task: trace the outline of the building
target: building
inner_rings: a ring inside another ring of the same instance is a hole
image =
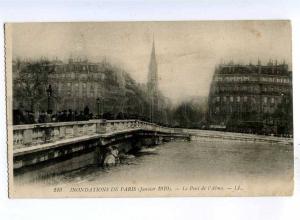
[[[208,115],[208,123],[210,129],[219,129],[231,131],[255,133],[274,134],[292,134],[292,72],[288,70],[288,65],[284,63],[280,64],[270,62],[266,65],[261,65],[260,60],[257,65],[240,65],[231,63],[219,65],[216,69],[212,80],[208,102],[209,106]]]
[[[125,71],[104,61],[97,63],[91,62],[86,59],[75,59],[71,58],[66,62],[58,60],[49,60],[45,59],[35,60],[14,60],[13,65],[13,107],[15,114],[20,115],[19,111],[40,115],[39,113],[44,112],[55,113],[63,111],[84,112],[86,108],[95,116],[101,115],[105,118],[110,119],[126,119],[130,118],[145,120],[158,123],[169,124],[167,112],[168,105],[166,100],[158,89],[158,82],[157,65],[154,40],[153,42],[148,72],[148,80],[146,84],[139,84]]]
[[[50,110],[55,113],[61,111],[71,109],[78,112],[83,111],[86,106],[93,115],[102,114],[112,114],[112,118],[116,118],[118,114],[125,115],[131,114],[142,115],[146,115],[147,101],[144,97],[144,93],[137,83],[132,79],[128,73],[121,69],[116,67],[105,61],[99,63],[95,63],[80,59],[69,59],[67,63],[57,60],[49,61],[45,60],[33,61],[14,61],[13,66],[13,109],[18,109],[22,108],[26,111],[39,112]],[[51,92],[50,103],[47,93],[50,84],[51,86]]]
[[[60,99],[53,103],[58,103],[59,106],[53,106],[54,109],[69,109],[83,110],[87,105],[92,113],[97,113],[99,106],[96,105],[100,104],[101,105],[100,109],[101,113],[114,110],[116,104],[120,104],[116,100],[124,98],[125,94],[124,95],[125,80],[122,71],[114,68],[108,63],[104,62],[100,63],[95,63],[79,60],[75,61],[71,58],[67,64],[55,65],[55,71],[53,74],[49,74],[49,82],[52,86],[53,90],[57,92],[57,97]]]

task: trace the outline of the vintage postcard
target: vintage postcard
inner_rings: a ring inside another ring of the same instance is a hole
[[[185,21],[163,22],[79,22],[57,23],[6,23],[5,35],[9,184],[9,194],[11,198],[87,197],[223,196],[284,196],[293,194],[294,179],[292,77],[292,49],[291,22],[283,20],[262,21]]]

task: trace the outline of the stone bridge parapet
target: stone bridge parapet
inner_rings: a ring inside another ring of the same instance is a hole
[[[22,148],[31,147],[37,145],[52,143],[63,140],[69,139],[89,137],[95,137],[105,135],[112,135],[115,133],[130,131],[135,130],[141,130],[165,133],[177,133],[181,132],[181,129],[170,128],[147,122],[138,120],[103,120],[98,120],[81,121],[71,122],[67,122],[49,123],[41,124],[19,125],[13,126],[13,146],[14,150]]]

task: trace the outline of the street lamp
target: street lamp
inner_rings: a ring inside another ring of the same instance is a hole
[[[47,91],[48,103],[46,104],[48,104],[47,108],[47,112],[50,113],[51,109],[50,108],[50,103],[51,99],[50,101],[52,94],[53,91],[51,85],[49,85],[47,90],[45,91]]]
[[[99,97],[96,99],[97,103],[97,117],[100,118],[100,98]]]
[[[104,108],[105,110],[104,106],[105,102],[104,104],[104,97],[101,97],[102,104],[101,107],[101,114],[103,118],[104,112]]]

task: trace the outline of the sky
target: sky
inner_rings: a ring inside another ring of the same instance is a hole
[[[291,48],[291,29],[289,21],[178,21],[176,22],[97,22],[75,23],[14,23],[12,31],[12,48],[13,58],[28,58],[35,59],[43,56],[52,59],[56,58],[66,61],[70,57],[77,57],[86,58],[94,62],[101,61],[103,58],[124,69],[139,83],[146,83],[153,38],[155,42],[155,47],[158,66],[159,88],[165,96],[176,102],[185,100],[190,97],[201,96],[208,96],[210,84],[216,65],[225,62],[233,61],[235,63],[247,64],[251,62],[256,65],[258,59],[265,63],[271,59],[276,60],[280,63],[284,60],[291,66],[292,59]]]

